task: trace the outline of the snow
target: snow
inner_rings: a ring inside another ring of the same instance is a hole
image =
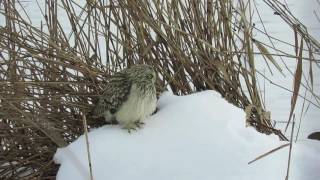
[[[269,135],[260,134],[250,127],[245,128],[245,113],[240,109],[230,104],[213,91],[205,91],[186,96],[175,96],[167,92],[162,95],[158,102],[158,112],[147,119],[144,127],[130,134],[116,125],[106,125],[88,133],[92,162],[93,176],[95,180],[122,180],[126,179],[141,180],[193,180],[197,179],[206,180],[218,179],[229,180],[249,179],[270,180],[281,180],[285,179],[288,161],[289,145],[251,164],[247,163],[265,153],[286,143],[279,141],[275,135]],[[90,179],[85,138],[82,136],[67,147],[58,149],[54,157],[55,162],[61,165],[57,175],[57,180],[67,180],[71,179],[84,180]],[[318,180],[320,176],[319,168],[320,164],[320,142],[312,140],[297,141],[293,146],[292,157],[289,180]]]

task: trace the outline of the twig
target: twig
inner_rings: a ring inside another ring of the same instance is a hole
[[[88,137],[87,123],[85,115],[83,115],[83,124],[85,137],[86,141],[86,145],[87,151],[88,162],[90,173],[90,179],[93,180],[92,164],[91,162],[90,149]]]
[[[284,180],[288,180],[289,178],[289,173],[291,161],[292,149],[292,147],[293,137],[294,139],[293,135],[295,124],[295,116],[294,114],[293,119],[291,134],[290,142],[289,153],[288,161],[287,170],[286,179]]]
[[[267,152],[268,153],[265,153],[259,156],[253,160],[247,163],[250,164],[258,160],[267,156],[272,153],[277,151],[291,144],[289,143],[285,143],[287,144],[284,144]]]

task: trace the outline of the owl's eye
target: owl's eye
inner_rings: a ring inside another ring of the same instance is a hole
[[[153,77],[153,75],[152,74],[148,74],[146,77],[148,78],[146,79],[152,79]]]

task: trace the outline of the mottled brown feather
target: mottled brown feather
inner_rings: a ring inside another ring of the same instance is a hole
[[[113,114],[115,113],[122,104],[124,102],[125,102],[128,97],[131,88],[132,82],[130,82],[128,75],[123,71],[115,73],[111,78],[110,78],[108,83],[105,88],[102,95],[101,95],[97,104],[93,112],[94,117],[95,116],[102,116],[105,111],[109,111]]]

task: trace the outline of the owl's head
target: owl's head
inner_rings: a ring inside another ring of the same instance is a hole
[[[130,77],[133,81],[140,82],[142,82],[155,83],[156,79],[156,73],[153,68],[149,65],[139,64],[140,65],[135,65],[128,69],[128,73]]]

